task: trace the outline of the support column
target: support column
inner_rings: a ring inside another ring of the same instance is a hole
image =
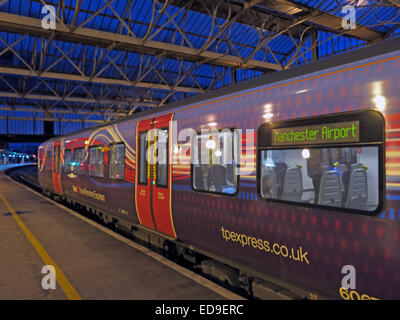
[[[232,68],[231,69],[231,84],[236,84],[237,82],[237,80],[236,69]]]
[[[9,113],[10,112],[6,111],[6,133],[8,136],[9,132]]]
[[[37,112],[34,112],[33,115],[33,133],[35,136],[36,132],[36,118]]]
[[[318,34],[318,30],[314,29],[313,28],[310,32],[311,41],[312,49],[311,48],[312,61],[316,61],[319,60],[318,49],[319,43]]]

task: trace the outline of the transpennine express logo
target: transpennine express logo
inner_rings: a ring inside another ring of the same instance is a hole
[[[78,193],[83,196],[89,197],[99,201],[106,202],[106,200],[105,195],[97,193],[95,190],[91,191],[85,188],[81,188],[78,186],[74,186],[73,184],[72,189],[74,193]]]

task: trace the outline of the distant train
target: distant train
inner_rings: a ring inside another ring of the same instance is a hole
[[[400,39],[395,39],[372,46],[190,98],[177,103],[47,141],[39,147],[39,181],[45,193],[56,195],[69,202],[86,208],[106,221],[138,237],[199,265],[204,271],[232,284],[246,288],[257,297],[264,297],[265,288],[273,286],[282,287],[295,295],[315,299],[400,299]]]

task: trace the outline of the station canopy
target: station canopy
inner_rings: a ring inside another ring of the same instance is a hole
[[[48,1],[42,0],[0,0],[0,134],[43,134],[44,122],[54,122],[54,134],[63,134],[96,124],[146,110],[268,73],[277,72],[397,36],[400,31],[400,0],[313,0],[309,1],[275,0],[228,1],[222,0],[83,0]],[[342,19],[351,16],[352,12],[356,16],[351,29],[351,20]]]

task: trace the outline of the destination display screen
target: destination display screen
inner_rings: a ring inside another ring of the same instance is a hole
[[[347,122],[341,122],[325,124],[296,127],[288,127],[276,129],[272,129],[271,142],[271,146],[283,146],[301,144],[329,144],[349,142],[359,142],[360,137],[359,130],[359,121],[349,121]]]

